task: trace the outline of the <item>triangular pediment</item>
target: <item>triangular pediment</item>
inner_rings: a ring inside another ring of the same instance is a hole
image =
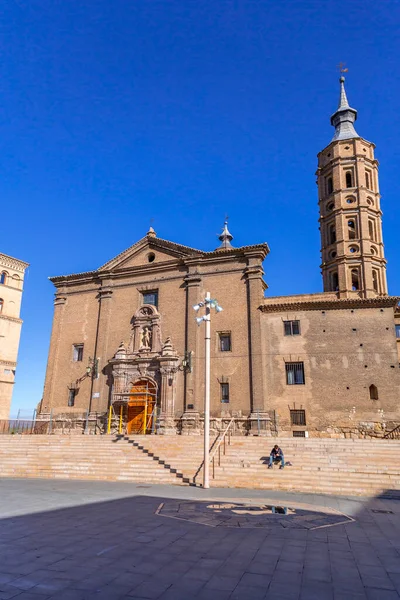
[[[141,266],[194,256],[203,255],[202,251],[147,235],[117,256],[109,261],[97,270],[100,271],[113,271],[133,267]]]

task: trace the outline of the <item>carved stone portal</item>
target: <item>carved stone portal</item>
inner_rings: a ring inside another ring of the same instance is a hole
[[[174,349],[170,338],[166,339],[165,343],[161,345],[161,331],[160,316],[155,306],[145,305],[138,310],[132,319],[132,329],[128,345],[122,341],[110,363],[113,377],[113,384],[112,402],[116,408],[116,412],[121,411],[121,405],[128,430],[130,425],[127,421],[130,405],[133,401],[132,390],[136,383],[147,379],[156,390],[156,403],[158,410],[158,432],[165,434],[176,434],[176,429],[174,420],[177,382],[177,378],[179,371],[179,357]]]

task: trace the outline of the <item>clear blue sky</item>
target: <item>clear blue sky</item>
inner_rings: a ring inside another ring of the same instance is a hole
[[[390,294],[400,293],[398,216],[400,58],[399,3],[393,0],[377,1],[216,0],[112,0],[11,0],[2,3],[0,23],[1,57],[0,194],[3,208],[0,251],[31,263],[25,282],[22,316],[24,320],[12,410],[33,407],[41,399],[52,319],[53,287],[47,276],[95,269],[146,234],[151,218],[159,237],[207,250],[214,248],[226,212],[235,246],[267,241],[272,249],[265,266],[270,295],[321,291],[317,193],[315,182],[316,153],[329,143],[333,133],[329,120],[338,103],[338,63],[343,60],[348,65],[347,90],[350,104],[358,110],[357,132],[377,144]]]

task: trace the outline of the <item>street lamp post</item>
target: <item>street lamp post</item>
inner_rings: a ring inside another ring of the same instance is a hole
[[[205,324],[205,387],[204,410],[204,450],[203,473],[203,489],[209,489],[209,469],[210,425],[210,392],[211,370],[211,308],[214,308],[218,313],[223,310],[215,299],[211,299],[210,292],[207,292],[204,302],[200,302],[193,307],[196,312],[200,310],[201,307],[205,307],[205,316],[196,318],[197,324],[200,325],[204,320]]]

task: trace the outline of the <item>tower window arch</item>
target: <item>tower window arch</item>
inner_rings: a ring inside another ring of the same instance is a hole
[[[327,194],[332,194],[333,190],[333,179],[332,177],[328,177],[326,181],[326,188]]]
[[[369,392],[371,401],[372,400],[378,400],[379,398],[378,393],[378,389],[376,385],[372,384],[369,387]]]
[[[350,219],[349,218],[347,222],[348,232],[348,236],[350,240],[355,239],[356,239],[357,235],[357,229],[356,225],[357,225],[355,217]]]
[[[376,241],[376,231],[375,224],[374,220],[370,219],[368,220],[368,224],[369,236],[370,240]]]
[[[339,289],[339,282],[338,273],[337,271],[333,271],[331,274],[331,290],[334,291],[338,291]]]
[[[334,223],[333,223],[328,226],[328,243],[331,244],[335,243],[336,241],[336,228]]]
[[[359,274],[359,270],[357,269],[351,269],[351,287],[352,291],[357,291],[360,289]]]
[[[345,175],[346,183],[346,188],[352,188],[353,186],[353,176],[351,171],[347,171]]]
[[[0,284],[5,284],[7,283],[8,273],[6,271],[2,271],[0,275]]]
[[[380,289],[380,285],[379,274],[377,270],[373,270],[372,272],[373,288],[375,292],[379,293]]]

